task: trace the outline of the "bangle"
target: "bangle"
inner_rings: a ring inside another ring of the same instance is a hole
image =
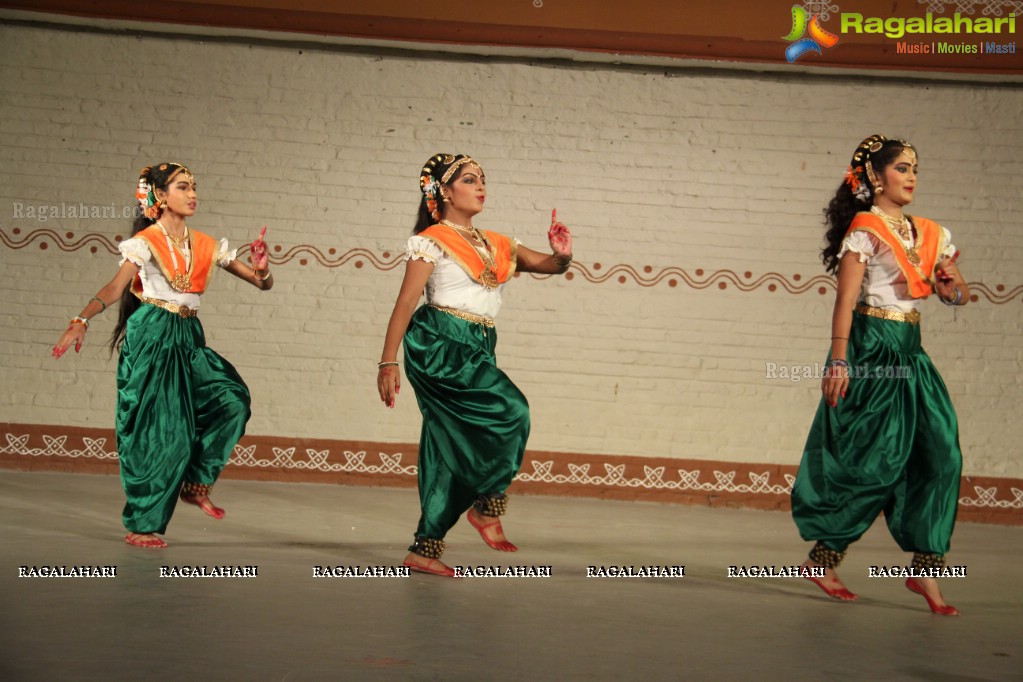
[[[396,367],[400,364],[396,361],[391,361],[389,362],[382,362],[378,363],[378,369],[382,369],[385,367],[392,366]]]
[[[107,307],[107,304],[101,299],[96,296],[94,296],[90,301],[90,302],[94,300],[100,303],[102,307],[102,308],[101,312],[105,311]]]
[[[269,269],[268,269],[265,276],[261,277],[256,276],[258,277],[259,281],[265,281],[270,278],[271,273]]]
[[[89,320],[81,316],[77,316],[69,322],[69,326],[76,324],[82,324],[87,330],[89,325]]]
[[[552,254],[552,258],[555,264],[560,267],[568,267],[572,262],[574,258],[570,255],[566,257],[557,254]]]
[[[849,367],[849,363],[843,359],[832,359],[830,364],[834,366],[839,366],[847,368]]]
[[[961,300],[962,295],[960,290],[956,286],[955,290],[956,294],[954,299],[950,301],[944,298],[939,295],[939,298],[943,304],[950,306],[958,305]]]
[[[831,337],[833,341],[834,340],[849,340],[849,338],[847,337]]]

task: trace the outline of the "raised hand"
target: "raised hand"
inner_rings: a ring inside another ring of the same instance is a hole
[[[268,266],[268,248],[264,237],[268,227],[264,226],[256,240],[253,241],[250,246],[250,259],[254,270],[266,270]]]
[[[551,225],[547,234],[551,248],[555,255],[565,258],[570,258],[572,254],[572,238],[569,228],[557,219],[556,208],[552,210]]]

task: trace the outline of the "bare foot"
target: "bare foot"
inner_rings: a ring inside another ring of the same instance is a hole
[[[512,552],[517,551],[517,547],[509,541],[504,534],[499,517],[489,517],[481,514],[472,506],[467,515],[468,521],[479,533],[486,544],[491,547],[500,551]]]
[[[922,595],[925,599],[932,612],[942,615],[959,615],[959,611],[953,606],[948,605],[944,600],[937,582],[934,578],[917,577],[907,579],[906,583],[906,587],[912,591]]]
[[[182,492],[180,499],[184,502],[198,506],[206,514],[216,519],[222,519],[226,514],[225,510],[214,505],[208,496],[190,495]]]
[[[163,548],[167,547],[167,543],[156,535],[151,533],[129,533],[125,538],[125,543],[135,546],[146,548]]]
[[[801,566],[801,569],[819,569],[813,573],[819,573],[823,570],[824,575],[819,577],[815,576],[806,578],[822,589],[825,593],[834,598],[844,601],[852,601],[858,599],[859,596],[849,591],[839,577],[834,569],[827,569],[807,558]]]
[[[414,571],[447,577],[455,577],[455,571],[438,559],[427,558],[413,552],[410,552],[405,558],[402,565]]]

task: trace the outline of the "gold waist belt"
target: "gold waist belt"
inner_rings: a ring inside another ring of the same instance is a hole
[[[918,325],[921,317],[920,312],[916,310],[907,313],[889,309],[872,307],[861,303],[856,306],[855,311],[868,316],[894,321],[903,322],[910,324]]]
[[[494,328],[495,324],[494,319],[487,316],[470,313],[452,308],[429,304],[429,307],[461,319],[490,328]]]
[[[140,297],[141,302],[161,308],[184,318],[197,317],[198,313],[198,309],[190,307],[186,305],[181,305],[167,301],[145,297]]]

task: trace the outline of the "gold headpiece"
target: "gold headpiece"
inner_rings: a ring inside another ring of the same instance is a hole
[[[852,158],[853,165],[857,165],[865,161],[870,154],[875,153],[881,149],[883,145],[888,140],[884,135],[876,134],[864,139],[856,149]]]
[[[179,163],[174,162],[170,162],[169,165],[178,167],[178,170],[173,172],[168,178],[168,183],[181,172],[185,174],[194,180],[194,176],[190,169]],[[165,171],[168,164],[161,164],[160,169]]]
[[[908,141],[902,140],[898,140],[903,146],[903,152],[907,154],[910,158],[912,163],[915,165],[917,164],[918,160],[917,154],[915,149]]]
[[[854,173],[862,169],[871,188],[877,193],[880,189],[880,183],[876,175],[872,164],[869,158],[871,154],[875,153],[881,149],[888,138],[879,134],[875,134],[863,140],[854,152],[850,166]]]
[[[464,156],[453,163],[445,172],[440,181],[442,183],[447,183],[454,175],[458,168],[465,164],[469,163],[481,168],[481,167],[475,160],[468,156]]]

